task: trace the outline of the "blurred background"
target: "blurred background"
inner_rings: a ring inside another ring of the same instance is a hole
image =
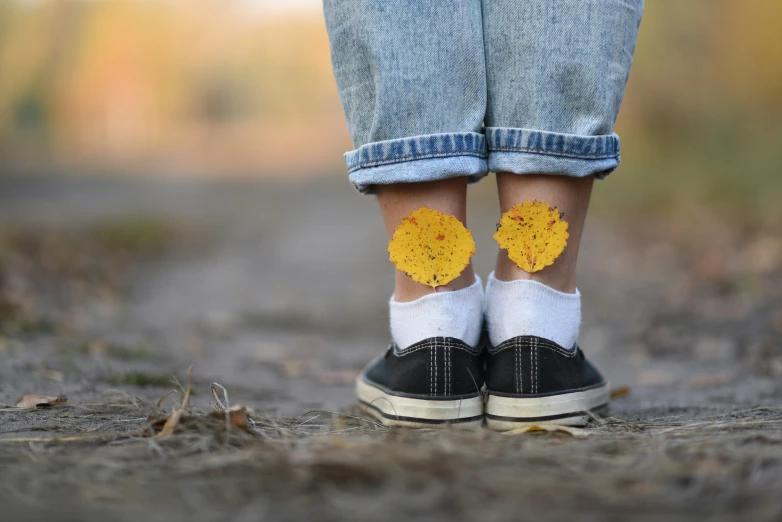
[[[481,438],[467,443],[412,434],[392,453],[380,431],[359,454],[338,440],[347,430],[302,414],[308,411],[352,412],[354,376],[389,342],[387,304],[394,277],[377,203],[348,184],[342,153],[352,148],[331,71],[328,40],[319,0],[0,0],[0,439],[22,437],[23,445],[0,444],[0,503],[8,513],[6,496],[23,506],[85,513],[72,520],[105,520],[110,506],[127,521],[169,512],[165,520],[217,520],[221,511],[249,521],[252,513],[294,513],[288,519],[364,520],[398,520],[435,511],[450,520],[505,519],[523,509],[539,520],[556,519],[552,507],[570,512],[563,519],[655,511],[666,521],[735,516],[739,520],[780,520],[782,380],[782,2],[773,0],[648,0],[617,130],[622,138],[622,165],[596,188],[579,256],[579,286],[584,302],[580,342],[618,391],[607,430],[595,426],[589,447],[555,438]],[[30,441],[72,433],[138,433],[160,399],[172,407],[172,374],[182,383],[192,363],[193,411],[212,411],[211,382],[225,387],[232,403],[253,407],[262,426],[293,426],[278,432],[297,439],[304,423],[331,436],[313,439],[324,460],[299,443],[258,446],[268,461],[246,452],[206,455],[216,447],[183,439],[182,451],[169,446],[69,442],[58,449]],[[469,189],[469,223],[478,247],[473,266],[484,278],[493,267],[498,247],[491,237],[499,215],[493,176]],[[19,411],[11,405],[26,393],[63,397],[79,408]]]
[[[351,146],[330,68],[329,48],[319,0],[144,0],[4,0],[0,4],[0,170],[6,174],[238,178],[345,177],[341,154]],[[664,204],[692,197],[761,206],[777,200],[782,180],[782,41],[778,32],[782,18],[782,3],[765,0],[697,0],[648,2],[617,131],[623,138],[623,163],[618,175],[598,192],[598,202]],[[306,141],[306,154],[298,147]]]

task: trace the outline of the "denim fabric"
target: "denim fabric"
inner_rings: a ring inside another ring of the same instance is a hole
[[[375,184],[429,181],[464,175],[475,181],[489,172],[540,173],[575,176],[606,175],[619,164],[619,138],[612,131],[628,77],[644,0],[323,0],[335,77],[355,149],[345,155],[350,181],[360,190],[368,193]]]

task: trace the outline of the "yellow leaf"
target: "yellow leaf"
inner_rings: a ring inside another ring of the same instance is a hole
[[[460,275],[469,263],[471,257],[475,252],[475,244],[470,231],[455,217],[422,206],[408,215],[397,228],[389,244],[388,250],[391,262],[395,263],[397,269],[404,272],[417,282],[433,287],[445,285]]]
[[[630,395],[631,391],[630,387],[626,386],[621,386],[610,391],[610,399],[614,399],[626,397]]]
[[[568,225],[561,217],[559,211],[545,203],[535,200],[516,204],[507,212],[502,215],[498,228],[493,237],[503,249],[507,250],[509,258],[513,261],[523,270],[529,273],[534,273],[552,264],[561,254],[566,246],[569,235],[567,231]]]

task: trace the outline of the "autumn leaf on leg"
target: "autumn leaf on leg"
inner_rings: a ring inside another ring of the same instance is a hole
[[[456,217],[422,206],[408,215],[397,228],[389,244],[390,261],[395,264],[397,269],[405,273],[415,281],[435,288],[446,284],[458,277],[469,264],[470,259],[475,252],[475,245],[471,233]]]
[[[567,231],[568,225],[562,218],[557,208],[553,207],[546,203],[535,200],[513,205],[511,209],[502,215],[498,228],[493,237],[497,241],[501,248],[507,250],[509,258],[516,263],[518,267],[529,273],[533,273],[553,264],[565,249],[569,235]]]

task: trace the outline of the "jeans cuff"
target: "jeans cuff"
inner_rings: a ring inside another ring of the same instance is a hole
[[[551,174],[581,177],[592,175],[604,177],[616,168],[620,162],[619,145],[619,138],[617,134],[593,136],[585,136],[515,128],[486,127],[485,131],[488,151],[488,169],[493,172],[509,172],[519,174]]]
[[[360,192],[371,193],[373,185],[384,184],[423,182],[462,176],[467,176],[470,181],[476,181],[487,174],[486,143],[484,134],[470,132],[426,135],[371,143],[344,154],[351,182]]]

